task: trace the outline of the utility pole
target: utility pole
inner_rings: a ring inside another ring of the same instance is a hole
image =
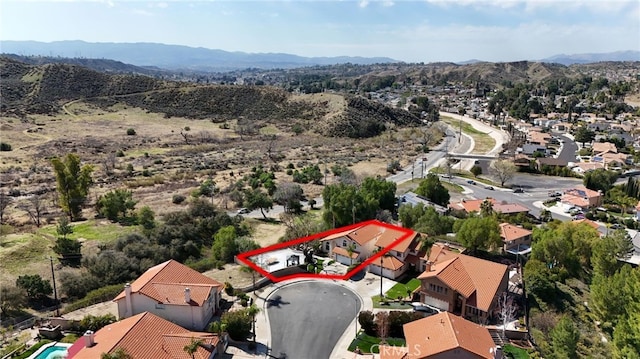
[[[50,261],[52,277],[54,294],[54,300],[56,308],[56,316],[59,316],[59,307],[58,303],[57,290],[55,278],[55,274],[53,264],[53,259],[50,255]]]
[[[461,141],[462,133],[462,120],[460,117],[459,124],[459,130],[458,143],[462,142]]]

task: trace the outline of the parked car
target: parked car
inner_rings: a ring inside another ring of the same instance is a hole
[[[564,210],[565,213],[569,213],[579,210],[579,208],[574,206],[570,207]]]
[[[467,183],[470,184],[474,185],[477,183],[475,181],[471,180],[467,180]]]
[[[250,213],[250,210],[246,208],[241,208],[237,210],[237,214],[245,214]]]
[[[494,190],[494,187],[492,186],[485,186],[485,189],[490,190]]]
[[[625,227],[618,223],[612,224],[610,228],[615,230],[619,229],[623,229]]]
[[[422,303],[416,302],[410,304],[412,305],[414,311],[422,313],[425,317],[439,313],[440,313],[440,310],[436,308]]]
[[[514,193],[524,193],[524,190],[521,188],[516,188],[514,191]]]
[[[562,196],[562,193],[558,191],[550,191],[549,194],[550,197],[558,197]]]
[[[584,214],[577,214],[572,218],[575,220],[585,219],[586,218]]]

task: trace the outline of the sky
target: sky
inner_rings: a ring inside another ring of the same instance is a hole
[[[90,42],[151,42],[255,53],[286,53],[304,56],[344,56],[387,57],[406,62],[466,61],[473,59],[488,61],[536,60],[560,54],[600,53],[627,50],[640,50],[640,1],[634,0],[336,0],[225,1],[215,0],[206,1],[64,0],[57,1],[1,0],[0,5],[0,49],[2,40],[33,40],[37,41],[82,40]]]

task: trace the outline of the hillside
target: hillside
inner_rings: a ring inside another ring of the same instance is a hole
[[[343,107],[330,109],[327,102],[311,100],[311,97],[296,97],[281,89],[266,86],[198,85],[181,82],[164,81],[141,75],[115,75],[94,71],[84,67],[64,64],[29,65],[4,57],[0,62],[1,89],[3,98],[1,110],[3,115],[23,116],[30,113],[51,114],[58,112],[64,103],[80,99],[104,108],[120,103],[158,113],[163,113],[167,117],[181,117],[197,119],[209,119],[216,122],[238,119],[248,131],[254,131],[269,124],[289,129],[296,125],[328,136],[343,137],[370,137],[380,133],[389,125],[408,126],[420,124],[419,119],[405,111],[386,107],[365,99],[347,98]]]

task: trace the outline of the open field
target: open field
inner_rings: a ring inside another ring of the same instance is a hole
[[[497,142],[486,133],[479,131],[474,128],[469,124],[464,122],[457,121],[449,117],[443,116],[439,119],[457,129],[462,127],[462,132],[472,137],[475,143],[475,146],[473,152],[471,153],[484,154],[488,152],[493,149]]]
[[[213,179],[222,191],[255,167],[261,165],[275,170],[277,183],[292,182],[292,177],[286,174],[286,167],[292,164],[296,169],[317,164],[327,173],[327,184],[338,182],[329,169],[336,164],[351,168],[357,176],[386,176],[386,165],[393,160],[399,160],[404,167],[417,153],[418,140],[414,129],[392,129],[377,137],[365,139],[328,138],[309,131],[296,134],[275,123],[264,126],[256,134],[239,136],[236,121],[215,122],[175,117],[167,118],[163,115],[119,104],[102,109],[82,101],[71,101],[61,112],[51,115],[28,115],[23,118],[0,117],[1,137],[11,143],[13,151],[3,152],[0,161],[0,182],[3,188],[16,194],[5,212],[6,230],[0,244],[0,268],[2,283],[10,283],[21,274],[37,274],[50,278],[49,257],[55,255],[51,249],[55,238],[54,221],[63,214],[55,203],[55,179],[48,158],[77,153],[84,163],[94,166],[93,182],[83,214],[87,221],[74,223],[74,233],[70,237],[83,241],[83,254],[97,250],[99,244],[108,243],[123,235],[139,229],[95,219],[94,205],[99,196],[114,189],[125,188],[132,191],[138,208],[148,204],[159,219],[164,214],[185,208],[185,204],[172,204],[173,195],[180,194],[186,197],[206,179]],[[42,228],[33,226],[27,213],[18,207],[36,192],[47,195]],[[254,224],[253,238],[263,246],[275,243],[284,233],[284,225],[262,223]],[[338,110],[345,106],[343,97],[317,93],[311,100],[321,102],[331,109]],[[306,197],[311,198],[321,195],[323,185],[302,184]],[[236,205],[221,194],[212,200],[220,207],[233,211]],[[133,129],[136,135],[127,135],[127,129]]]

